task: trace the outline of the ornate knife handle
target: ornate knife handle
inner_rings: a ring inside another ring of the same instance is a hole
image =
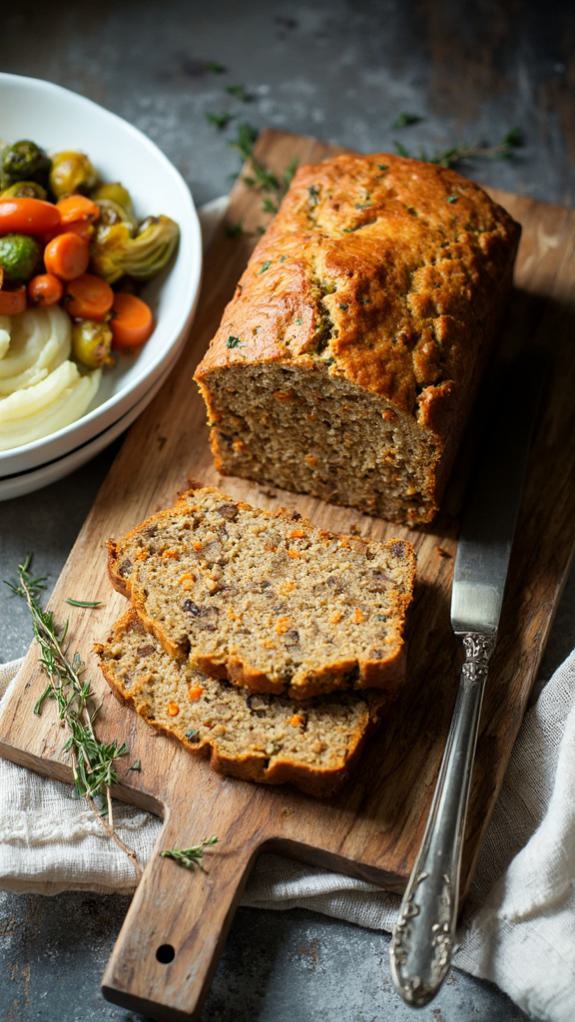
[[[391,968],[394,984],[405,1002],[418,1007],[427,1004],[435,995],[442,984],[450,967],[455,938],[458,904],[462,843],[481,707],[489,661],[495,645],[495,636],[465,632],[461,637],[465,648],[465,660],[462,668],[455,708],[430,812],[422,844],[402,901],[390,948]]]

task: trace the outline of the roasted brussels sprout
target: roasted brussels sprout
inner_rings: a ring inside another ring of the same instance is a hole
[[[158,273],[169,261],[176,249],[179,238],[179,227],[171,218],[162,215],[157,217],[151,217],[142,222],[136,235],[132,237],[128,226],[125,222],[108,225],[104,224],[98,226],[91,249],[93,270],[111,284],[125,274],[138,279],[149,279]]]
[[[51,162],[45,151],[33,142],[28,140],[22,140],[3,148],[1,160],[3,187],[7,187],[18,181],[37,181],[46,184],[50,170]]]
[[[112,331],[107,323],[88,320],[80,320],[72,325],[72,354],[82,365],[93,369],[114,364],[114,359],[111,354],[111,349],[113,337]]]
[[[102,184],[93,192],[91,197],[98,202],[102,200],[110,201],[124,210],[126,215],[126,219],[134,221],[134,210],[132,200],[129,191],[119,182],[112,182]]]
[[[127,211],[125,207],[121,205],[114,200],[109,198],[100,198],[95,201],[100,210],[100,216],[99,220],[100,224],[110,225],[125,222],[128,226],[132,235],[135,231],[137,224],[135,217]]]
[[[16,182],[2,192],[0,197],[3,198],[13,197],[18,198],[34,198],[46,200],[47,196],[46,189],[36,181],[30,181],[29,180]]]
[[[0,238],[0,267],[3,271],[4,278],[8,281],[21,283],[30,279],[33,275],[40,259],[40,247],[37,241],[30,236],[19,234],[8,234]]]
[[[50,186],[57,199],[74,193],[85,193],[90,191],[97,185],[97,174],[88,156],[80,152],[71,150],[57,153],[52,158],[52,165],[49,177]]]

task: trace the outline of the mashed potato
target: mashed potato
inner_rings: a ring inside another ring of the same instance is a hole
[[[71,322],[67,313],[57,305],[44,309],[28,310],[15,317],[0,317],[0,451],[4,451],[36,440],[69,424],[83,415],[98,390],[102,370],[81,373],[75,363],[70,360],[71,346]]]

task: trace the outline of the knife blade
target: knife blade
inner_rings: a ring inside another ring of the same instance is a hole
[[[433,999],[449,971],[455,940],[463,837],[482,701],[499,624],[514,533],[535,422],[548,363],[541,352],[533,350],[514,362],[505,372],[488,415],[489,426],[485,433],[463,511],[452,589],[451,622],[454,633],[462,640],[465,653],[454,711],[423,840],[401,904],[390,947],[391,972],[394,984],[405,1002],[419,1008]]]

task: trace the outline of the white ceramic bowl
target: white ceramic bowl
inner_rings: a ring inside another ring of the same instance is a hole
[[[10,500],[31,493],[63,478],[70,474],[93,458],[108,446],[133,424],[154,397],[169,375],[172,367],[168,367],[155,379],[148,392],[119,419],[109,427],[66,455],[24,472],[0,478],[0,502]]]
[[[176,259],[166,271],[147,285],[142,294],[154,309],[156,327],[148,342],[133,355],[121,356],[113,369],[105,371],[101,386],[92,405],[79,420],[37,441],[0,454],[0,477],[22,472],[62,457],[100,434],[138,403],[154,382],[175,359],[184,345],[198,300],[202,265],[201,231],[193,199],[183,178],[156,145],[132,125],[89,100],[46,81],[0,73],[0,139],[9,142],[24,138],[34,139],[50,153],[63,149],[78,149],[87,153],[104,179],[122,181],[132,194],[137,215],[143,216],[164,213],[179,222],[181,237]]]

